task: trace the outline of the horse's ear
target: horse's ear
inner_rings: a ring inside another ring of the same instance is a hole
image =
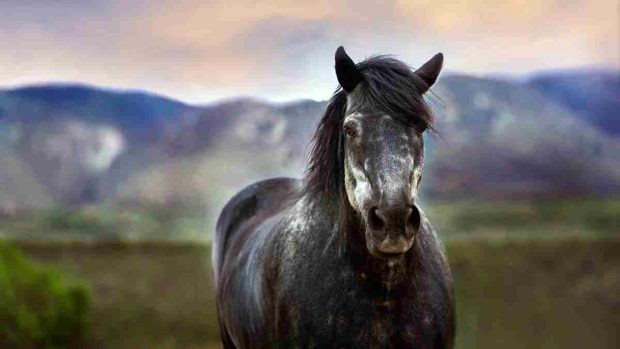
[[[434,56],[427,62],[421,67],[415,71],[415,74],[423,80],[426,84],[426,88],[421,92],[423,93],[427,91],[436,81],[439,75],[443,65],[443,53],[439,53]]]
[[[347,55],[343,47],[339,46],[335,54],[335,67],[337,78],[340,84],[345,91],[349,93],[352,92],[362,79],[362,75],[351,58]]]

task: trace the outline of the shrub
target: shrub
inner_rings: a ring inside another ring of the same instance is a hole
[[[20,349],[25,348],[57,349],[64,348],[77,348],[81,346],[88,326],[88,320],[90,300],[87,288],[79,283],[66,283],[57,271],[34,264],[23,255],[13,246],[0,242],[0,347]]]

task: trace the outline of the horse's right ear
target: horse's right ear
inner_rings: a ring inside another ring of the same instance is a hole
[[[335,54],[335,67],[337,78],[340,84],[344,90],[348,93],[352,92],[362,79],[362,75],[351,58],[347,55],[343,47],[339,46]]]
[[[444,58],[442,53],[439,53],[434,56],[421,67],[415,71],[415,74],[423,80],[426,85],[426,87],[422,93],[426,92],[432,85],[436,82],[442,68]]]

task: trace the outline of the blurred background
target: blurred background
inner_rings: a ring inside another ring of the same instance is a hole
[[[430,103],[436,111],[438,134],[426,134],[426,163],[421,204],[446,244],[457,285],[457,348],[618,348],[620,324],[620,189],[620,4],[616,1],[426,1],[243,1],[5,1],[0,2],[0,318],[0,348],[219,348],[210,265],[210,243],[218,213],[230,196],[254,181],[275,176],[302,176],[312,134],[337,84],[333,68],[333,51],[342,44],[356,61],[380,52],[392,54],[416,68],[440,50],[447,59]]]

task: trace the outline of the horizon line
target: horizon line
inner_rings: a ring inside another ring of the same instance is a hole
[[[86,88],[118,94],[140,94],[165,99],[188,106],[204,106],[241,100],[245,100],[273,104],[283,104],[304,101],[324,102],[330,98],[318,99],[308,97],[281,99],[277,97],[273,98],[243,94],[231,95],[207,99],[200,101],[179,97],[174,94],[167,93],[154,89],[150,89],[143,87],[137,87],[103,84],[89,81],[69,80],[49,80],[47,81],[34,81],[8,85],[0,84],[0,93],[15,91],[31,88],[60,87],[68,88],[72,87],[81,88]],[[449,70],[441,74],[440,79],[450,77],[466,77],[513,82],[523,82],[534,77],[548,74],[567,73],[584,73],[589,72],[620,73],[620,67],[612,65],[583,65],[572,67],[535,70],[527,73],[471,73]],[[336,81],[333,86],[338,86]]]

